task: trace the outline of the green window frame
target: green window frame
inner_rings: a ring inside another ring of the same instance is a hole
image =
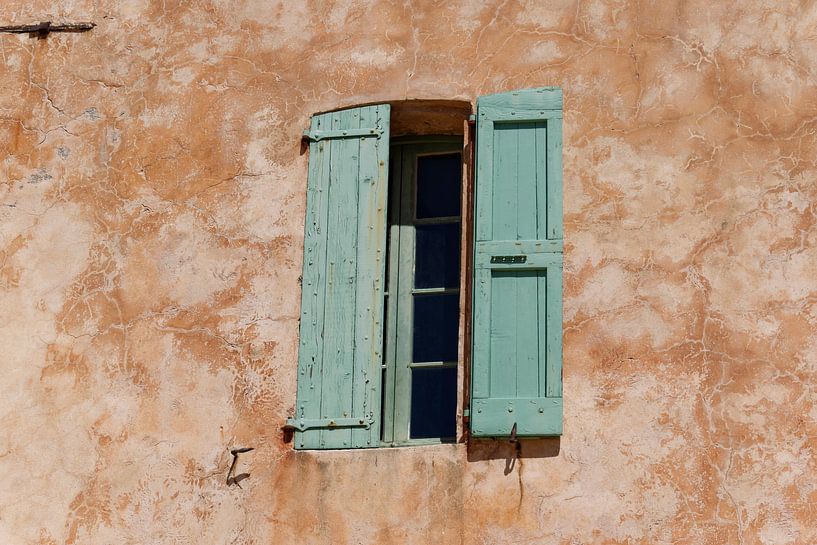
[[[562,434],[563,402],[562,375],[562,281],[563,255],[562,182],[562,91],[548,86],[479,97],[475,119],[474,171],[473,188],[473,208],[467,211],[469,225],[460,225],[461,232],[473,232],[471,269],[459,273],[471,282],[470,347],[458,340],[457,361],[414,362],[409,354],[411,323],[412,298],[435,293],[420,293],[406,280],[412,270],[417,220],[413,217],[414,187],[412,167],[423,154],[467,152],[462,137],[391,141],[390,136],[390,104],[379,104],[314,115],[305,137],[309,142],[309,154],[296,407],[284,428],[294,431],[295,449],[337,449],[441,443],[446,439],[414,439],[410,438],[411,374],[416,368],[458,369],[458,383],[470,383],[467,406],[457,405],[453,411],[468,418],[469,438],[543,437]],[[466,286],[461,282],[455,290],[451,285],[442,291],[457,295]],[[389,189],[389,175],[399,182],[399,190]],[[393,251],[386,252],[390,237]]]

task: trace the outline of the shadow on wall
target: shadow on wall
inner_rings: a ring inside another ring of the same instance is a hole
[[[558,457],[560,450],[560,437],[556,437],[536,439],[520,439],[513,442],[505,440],[472,440],[467,443],[467,456],[468,462],[475,462],[502,459],[506,460],[505,475],[509,474],[514,468],[517,459],[542,458],[549,458]]]

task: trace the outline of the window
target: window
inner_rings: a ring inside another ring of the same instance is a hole
[[[461,187],[462,141],[389,141],[390,105],[374,105],[313,116],[307,137],[310,142],[296,413],[286,424],[295,431],[296,449],[359,448],[451,440],[455,427],[459,301],[463,275],[472,282],[471,335],[469,408],[471,437],[496,437],[560,435],[562,430],[561,338],[562,213],[561,208],[561,90],[546,87],[482,97],[477,101],[475,199],[473,230],[473,267],[460,275]]]
[[[390,445],[424,442],[454,441],[456,433],[457,372],[459,331],[462,150],[462,137],[450,139],[419,139],[404,143],[396,142],[391,146],[390,162],[389,235],[387,275],[385,356],[383,366],[383,408],[382,443]]]

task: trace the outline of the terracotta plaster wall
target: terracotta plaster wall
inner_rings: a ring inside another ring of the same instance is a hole
[[[811,1],[617,0],[282,1],[278,0],[7,0],[0,5],[0,24],[87,20],[98,24],[89,34],[0,35],[0,544],[6,544],[605,544],[811,544],[817,542],[817,164],[817,4]],[[482,94],[543,85],[562,86],[565,96],[564,190],[565,234],[564,355],[565,434],[561,439],[524,443],[519,461],[506,443],[347,452],[294,452],[278,428],[294,407],[307,157],[298,140],[312,113],[362,103],[408,99],[471,101]],[[238,461],[242,488],[225,485],[229,447],[256,447]]]

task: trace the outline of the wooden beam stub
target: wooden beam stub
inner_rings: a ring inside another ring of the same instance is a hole
[[[0,26],[0,32],[9,33],[24,33],[35,34],[43,38],[51,32],[85,32],[94,28],[96,24],[92,22],[60,23],[52,23],[50,20],[36,23],[30,24]]]

